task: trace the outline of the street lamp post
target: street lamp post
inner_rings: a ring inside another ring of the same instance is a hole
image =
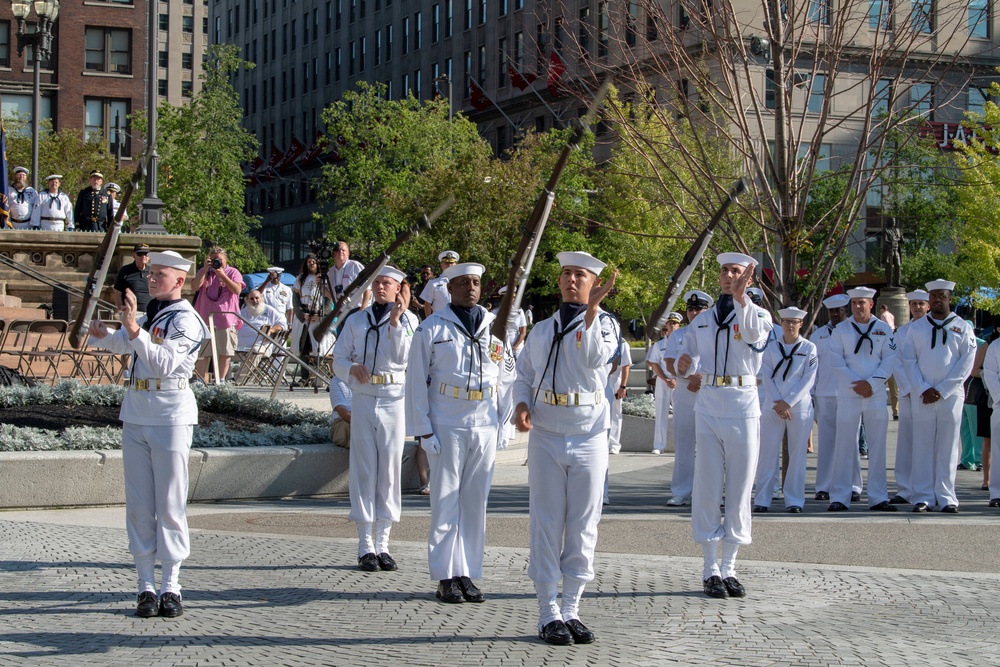
[[[34,0],[34,7],[39,19],[34,33],[27,33],[27,20],[31,14],[32,3],[27,0],[11,0],[12,13],[18,22],[17,43],[18,55],[23,56],[24,48],[29,45],[32,47],[33,61],[32,137],[32,163],[31,174],[33,187],[38,190],[38,144],[40,129],[41,98],[40,87],[40,61],[51,58],[52,38],[52,29],[59,13],[60,0]]]
[[[447,74],[442,74],[432,80],[437,85],[442,83],[446,83],[448,88],[449,112],[449,117],[448,115],[449,123],[452,119],[453,110],[452,95],[452,82],[450,78]]]
[[[167,234],[162,222],[162,210],[164,205],[157,192],[158,168],[158,156],[156,151],[157,89],[156,75],[157,59],[157,15],[158,3],[150,1],[148,5],[148,21],[149,27],[147,57],[147,113],[148,123],[147,140],[150,144],[149,160],[145,176],[145,194],[141,204],[141,232]]]

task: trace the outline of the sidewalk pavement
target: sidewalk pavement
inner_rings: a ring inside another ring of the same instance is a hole
[[[527,568],[527,488],[523,456],[517,448],[498,463],[487,522],[484,604],[438,604],[426,568],[427,498],[405,496],[402,522],[393,531],[392,550],[401,567],[396,573],[363,573],[356,569],[356,535],[345,498],[190,505],[193,553],[181,572],[186,613],[179,620],[134,618],[134,572],[127,548],[123,508],[0,512],[0,665],[344,665],[351,664],[464,665],[951,665],[996,664],[996,629],[1000,614],[995,592],[1000,582],[1000,516],[986,508],[985,492],[978,491],[980,474],[959,471],[961,515],[869,514],[863,501],[851,513],[827,514],[824,503],[808,502],[804,515],[784,515],[777,500],[769,514],[754,516],[754,543],[740,551],[739,574],[750,595],[745,600],[712,600],[701,594],[701,552],[690,539],[689,508],[665,508],[673,456],[621,455],[611,458],[611,499],[600,528],[595,580],[585,593],[580,614],[599,637],[595,645],[551,647],[535,638],[537,608]],[[324,400],[326,396],[294,391],[295,403]]]

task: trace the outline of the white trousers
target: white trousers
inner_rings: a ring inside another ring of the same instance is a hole
[[[991,456],[989,494],[989,499],[1000,498],[1000,444],[995,455]],[[1000,442],[1000,404],[994,407],[991,419],[991,433],[997,433],[996,439]]]
[[[694,407],[698,394],[688,390],[686,381],[681,380],[673,394],[674,412],[672,424],[675,457],[671,483],[671,496],[678,498],[691,498],[694,479],[695,455],[696,421]]]
[[[188,463],[194,425],[162,426],[149,426],[124,422],[122,439],[126,510],[126,526],[129,539],[129,551],[137,559],[154,556],[162,562],[180,562],[186,559],[191,551],[186,514],[186,504],[189,484]]]
[[[888,500],[886,460],[886,443],[889,415],[885,393],[880,391],[867,399],[856,395],[838,397],[837,432],[834,450],[833,475],[830,493],[830,502],[839,502],[850,506],[853,487],[853,463],[859,455],[858,435],[862,419],[865,425],[869,457],[868,472],[868,506],[872,507]]]
[[[485,547],[486,507],[494,470],[496,452],[497,428],[492,426],[465,428],[432,424],[433,432],[441,442],[441,453],[427,452],[430,469],[430,495],[431,517],[428,541],[428,565],[431,579],[438,581],[459,576],[467,576],[474,579],[481,578]]]
[[[674,390],[667,385],[661,379],[657,378],[654,396],[655,412],[655,419],[653,449],[660,452],[666,451],[668,439],[669,411]]]
[[[956,472],[961,453],[960,428],[964,395],[960,392],[931,404],[923,405],[921,396],[911,394],[911,408],[913,415],[913,445],[911,475],[912,493],[910,500],[913,504],[923,502],[931,506],[959,505],[955,489]]]
[[[743,545],[751,543],[751,494],[759,450],[759,417],[729,418],[711,417],[698,413],[696,417],[696,443],[695,470],[692,501],[692,532],[694,541],[703,544],[721,540],[729,544]],[[725,493],[725,517],[720,509]]]
[[[603,429],[593,434],[569,436],[543,431],[536,424],[529,434],[528,453],[530,548],[528,575],[536,584],[558,584],[565,576],[587,583],[594,578],[593,560],[602,508],[603,487],[608,465],[607,431]]]
[[[307,334],[310,338],[311,346],[311,354],[321,356],[326,356],[330,354],[336,340],[332,326],[318,343],[313,333],[318,325],[319,321],[311,322],[308,326],[293,316],[291,335],[291,350],[296,356],[300,355],[302,336]]]
[[[781,458],[782,441],[787,430],[788,440],[789,463],[784,485],[784,508],[795,506],[804,508],[808,440],[813,422],[813,410],[811,402],[808,398],[791,407],[791,420],[783,420],[772,409],[764,410],[761,417],[761,427],[760,454],[757,468],[755,505],[770,507],[776,482],[780,482],[780,464],[776,467],[774,462]]]
[[[897,495],[911,501],[913,490],[911,478],[913,455],[913,411],[911,407],[911,399],[909,395],[898,397],[898,414],[899,418],[894,468],[894,475],[896,483]]]
[[[608,399],[609,401],[610,415],[609,446],[609,450],[615,453],[620,452],[621,448],[622,418],[622,400],[615,397],[613,393]]]
[[[837,416],[837,397],[818,396],[814,397],[816,418],[818,425],[816,477],[815,490],[829,492],[832,485],[834,451],[838,427]],[[852,491],[860,493],[862,489],[862,483],[859,451],[855,459],[852,487]]]
[[[378,398],[355,391],[352,397],[352,413],[349,461],[349,489],[351,508],[348,518],[355,522],[373,523],[377,520],[399,521],[401,501],[401,472],[405,433],[404,397]]]

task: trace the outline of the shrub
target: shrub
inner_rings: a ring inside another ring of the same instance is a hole
[[[655,418],[655,398],[653,394],[639,394],[627,396],[622,400],[622,411],[623,415],[627,415],[652,419]]]

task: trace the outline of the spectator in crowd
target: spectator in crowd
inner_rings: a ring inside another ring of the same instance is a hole
[[[134,246],[132,254],[133,261],[121,267],[117,274],[114,285],[113,298],[116,306],[121,309],[124,302],[125,289],[129,289],[135,295],[138,311],[145,314],[150,298],[148,287],[150,245],[143,243],[139,243]]]
[[[62,175],[54,174],[47,177],[47,189],[39,194],[39,217],[38,228],[44,231],[74,231],[73,208],[68,196],[60,190]]]
[[[246,304],[241,311],[244,318],[255,327],[271,337],[288,327],[285,315],[264,302],[261,292],[257,290],[252,290],[248,293]],[[237,342],[238,349],[260,352],[266,349],[271,345],[260,338],[258,332],[248,326],[241,326],[238,331]]]
[[[287,322],[291,322],[293,315],[293,304],[292,289],[281,281],[281,275],[285,270],[281,267],[272,266],[267,269],[268,275],[260,289],[264,303],[284,314]]]
[[[215,369],[220,379],[224,380],[228,373],[232,356],[236,352],[238,331],[242,323],[236,315],[238,311],[239,295],[245,286],[242,276],[238,270],[228,264],[228,255],[224,248],[216,246],[211,248],[202,267],[198,271],[192,283],[192,289],[198,293],[195,303],[195,308],[211,330],[212,326],[211,317],[214,321],[215,335],[215,347],[219,367]],[[204,379],[208,367],[208,363],[212,356],[211,345],[205,345],[202,350],[202,355],[196,366],[197,374]]]

